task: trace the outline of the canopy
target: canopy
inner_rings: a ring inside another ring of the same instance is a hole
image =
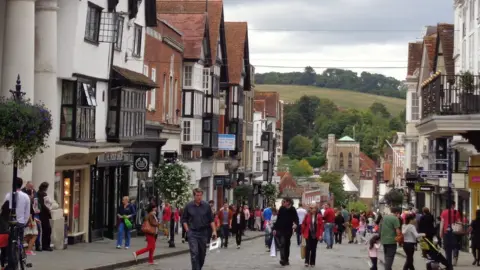
[[[345,193],[346,192],[356,192],[360,191],[358,189],[347,174],[344,174],[343,178],[342,176],[342,181]]]

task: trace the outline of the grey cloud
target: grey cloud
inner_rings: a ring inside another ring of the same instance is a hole
[[[273,33],[283,29],[289,29],[288,33],[290,37],[287,45],[283,43],[281,47],[294,46],[291,50],[317,50],[323,46],[354,44],[387,44],[408,42],[420,37],[421,31],[425,25],[431,25],[440,22],[452,22],[454,14],[451,1],[443,0],[318,0],[259,0],[231,1],[225,0],[226,19],[229,20],[229,14],[234,14],[235,19],[241,18],[249,22],[251,28],[260,29]],[[252,29],[251,33],[260,36],[264,32]],[[251,40],[251,44],[255,47],[256,40]],[[366,30],[385,30],[383,31],[364,31]],[[335,30],[333,31],[320,31],[322,30]],[[243,14],[238,14],[241,10]]]

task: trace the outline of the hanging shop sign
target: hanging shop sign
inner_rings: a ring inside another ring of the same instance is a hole
[[[415,184],[415,192],[433,192],[435,190],[435,186],[429,184],[423,183],[419,183]]]
[[[135,153],[137,154],[133,154],[133,171],[136,172],[148,172],[150,168],[149,163],[150,160],[148,159],[150,158],[148,153]]]

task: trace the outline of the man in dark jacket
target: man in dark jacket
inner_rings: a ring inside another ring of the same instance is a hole
[[[290,240],[294,231],[296,227],[300,225],[297,213],[295,207],[293,207],[293,202],[291,198],[285,198],[283,203],[278,212],[277,219],[273,226],[273,234],[279,241],[280,257],[281,255],[280,263],[282,266],[289,265],[290,245]]]

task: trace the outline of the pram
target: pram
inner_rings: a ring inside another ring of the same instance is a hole
[[[426,256],[426,269],[429,270],[441,270],[448,269],[448,262],[446,258],[441,252],[436,243],[432,243],[430,240],[425,237],[422,237],[419,241],[419,245],[421,248],[421,250],[425,252]]]

